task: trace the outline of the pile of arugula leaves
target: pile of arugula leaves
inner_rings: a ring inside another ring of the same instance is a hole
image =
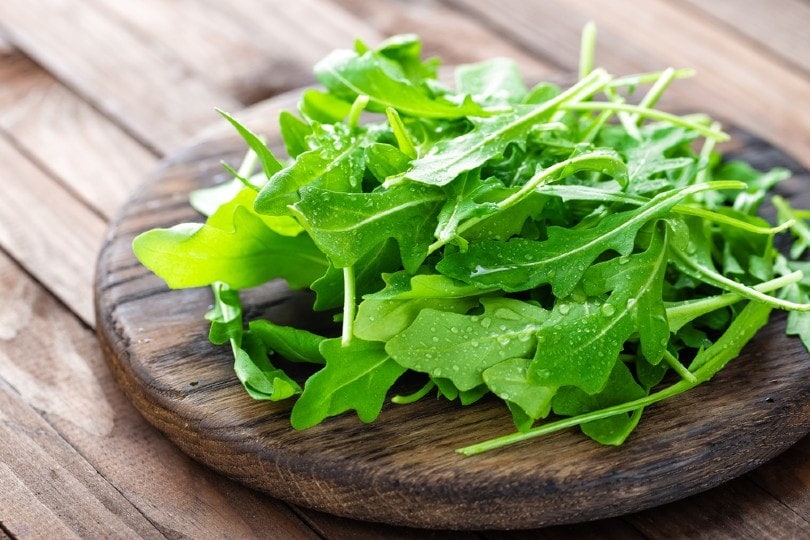
[[[314,67],[322,87],[304,90],[297,113],[283,112],[278,119],[288,158],[278,159],[257,135],[223,112],[251,149],[228,184],[193,192],[191,202],[208,220],[144,232],[133,241],[137,258],[174,288],[211,286],[214,296],[210,340],[233,347],[235,373],[253,399],[292,400],[291,425],[301,430],[352,409],[364,423],[376,420],[393,386],[407,371],[425,381],[419,392],[391,399],[404,405],[431,393],[468,405],[490,394],[506,403],[517,433],[459,450],[469,455],[574,425],[602,444],[621,444],[637,424],[645,407],[705,382],[733,358],[764,324],[773,308],[790,310],[788,329],[810,347],[810,286],[801,257],[810,242],[807,214],[774,197],[781,225],[772,226],[756,214],[773,186],[790,175],[786,170],[759,172],[744,163],[723,161],[715,145],[729,137],[706,115],[675,116],[654,107],[672,81],[691,75],[687,69],[616,77],[593,65],[594,28],[584,30],[579,79],[566,90],[548,82],[527,88],[514,62],[500,59],[456,67],[454,85],[439,82],[437,60],[423,60],[418,36],[394,36],[374,49],[358,41],[353,50],[336,50]],[[315,292],[314,311],[334,312],[341,335],[329,337],[263,320],[243,321],[239,291],[277,279]],[[296,380],[281,369],[290,362],[313,363],[317,367],[305,381]],[[793,245],[785,256],[774,247],[774,237],[784,231]]]

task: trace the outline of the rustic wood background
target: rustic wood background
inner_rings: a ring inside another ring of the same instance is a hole
[[[580,28],[591,19],[599,25],[599,63],[614,72],[695,66],[699,76],[678,88],[672,100],[724,117],[784,150],[805,167],[810,167],[810,7],[806,0],[713,0],[582,1],[462,0],[300,0],[293,2],[250,0],[142,0],[134,4],[110,0],[3,0],[0,4],[0,281],[4,295],[0,330],[0,538],[196,537],[367,538],[427,537],[430,533],[341,519],[281,503],[226,480],[188,458],[138,414],[113,380],[94,334],[93,272],[109,221],[162,158],[172,155],[218,121],[213,107],[235,111],[311,82],[310,65],[333,48],[350,45],[356,36],[374,42],[393,33],[412,31],[423,35],[427,53],[441,55],[448,64],[505,55],[518,59],[530,81],[572,72],[576,68]],[[737,480],[677,503],[610,520],[522,533],[436,533],[435,537],[615,537],[798,538],[810,536],[810,440],[805,438],[779,457]]]

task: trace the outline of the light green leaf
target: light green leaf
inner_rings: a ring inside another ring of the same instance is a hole
[[[528,92],[517,64],[514,60],[503,58],[497,58],[491,60],[458,66],[455,71],[456,88],[458,92],[470,95],[478,103],[486,105],[506,105],[520,103],[526,96]]]
[[[532,353],[536,344],[534,335],[549,315],[544,309],[521,301],[502,298],[483,298],[484,312],[480,315],[465,315],[424,308],[408,328],[388,341],[386,349],[397,362],[410,369],[451,380],[459,390],[470,390],[485,383],[481,375],[486,368],[509,358],[526,357]]]
[[[367,51],[361,54],[348,50],[336,50],[318,63],[314,69],[316,77],[333,94],[351,103],[357,96],[364,95],[369,97],[369,109],[381,112],[387,107],[392,107],[402,114],[426,118],[457,118],[467,116],[481,116],[487,114],[479,105],[468,99],[459,104],[431,96],[422,85],[414,84],[405,74],[400,64],[385,55],[375,51]]]
[[[500,398],[517,407],[533,421],[547,416],[551,408],[552,399],[558,388],[538,385],[530,381],[528,375],[528,368],[531,360],[523,358],[511,358],[495,364],[483,371],[482,376],[485,383],[490,390]]]
[[[259,319],[250,322],[248,331],[250,335],[261,341],[268,350],[277,353],[289,361],[322,364],[326,362],[318,349],[325,338],[303,329],[275,324],[267,320]]]
[[[217,110],[237,131],[242,137],[251,149],[257,154],[266,178],[270,178],[276,172],[282,168],[282,165],[265,144],[259,137],[227,113],[223,111]]]
[[[530,379],[539,384],[556,387],[575,386],[589,394],[600,392],[606,383],[628,338],[637,331],[642,337],[642,349],[653,364],[659,362],[669,335],[669,331],[661,295],[661,281],[666,264],[666,255],[663,233],[659,233],[654,241],[645,252],[596,265],[586,274],[585,291],[598,294],[609,288],[613,290],[608,298],[596,297],[578,300],[574,298],[557,300],[549,319],[537,333],[538,347],[530,369]],[[627,271],[623,270],[624,265],[631,265]]]
[[[406,370],[389,357],[381,343],[371,343],[356,339],[352,340],[350,346],[344,347],[339,339],[329,339],[321,343],[320,351],[326,360],[326,367],[314,374],[307,380],[303,392],[294,405],[291,415],[291,423],[295,429],[304,429],[314,426],[329,417],[338,415],[353,409],[363,423],[371,422],[377,418],[390,388]]]
[[[287,236],[279,234],[270,228],[264,220],[243,205],[227,205],[220,208],[209,220],[216,225],[193,223],[181,224],[168,229],[153,229],[135,237],[132,248],[141,263],[165,280],[170,288],[186,288],[204,286],[217,282],[223,282],[236,289],[253,287],[276,278],[285,278],[293,289],[307,286],[326,270],[327,263],[323,255],[307,235]]]
[[[626,256],[632,251],[637,233],[648,221],[664,217],[675,204],[692,192],[706,188],[695,186],[661,193],[639,208],[609,215],[590,228],[567,228],[554,226],[548,227],[548,240],[536,241],[518,238],[505,243],[488,241],[471,244],[469,251],[449,254],[436,266],[439,271],[451,277],[480,286],[496,286],[508,291],[528,290],[546,283],[550,283],[557,298],[568,297],[589,266],[604,252],[612,250]]]

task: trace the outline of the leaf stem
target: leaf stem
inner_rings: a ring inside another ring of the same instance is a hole
[[[693,183],[699,183],[704,182],[709,170],[709,164],[712,152],[714,151],[717,141],[711,138],[704,139],[704,141],[698,156],[697,167],[697,171],[693,178]],[[720,123],[715,121],[709,127],[720,131],[721,127]]]
[[[408,395],[397,395],[392,397],[391,400],[393,403],[402,405],[414,403],[426,395],[436,386],[434,380],[429,380],[422,388]]]
[[[670,67],[663,71],[644,97],[639,104],[640,107],[651,108],[657,103],[663,93],[675,78],[675,70]],[[633,117],[637,125],[640,123],[641,119],[640,115],[633,113]]]
[[[359,119],[368,104],[370,100],[369,95],[361,94],[354,100],[347,119],[347,125],[353,129],[357,127],[359,123]]]
[[[579,80],[585,77],[593,70],[596,46],[597,30],[594,21],[589,21],[583,28],[581,36],[579,67]]]
[[[704,136],[721,142],[729,140],[729,135],[710,126],[707,126],[676,115],[659,110],[625,103],[619,103],[604,101],[592,101],[588,102],[561,103],[558,107],[563,110],[582,111],[596,111],[609,110],[617,112],[625,112],[638,114],[639,116],[667,122],[694,130]]]
[[[400,151],[412,159],[417,158],[417,151],[405,126],[397,111],[392,107],[388,107],[386,110],[386,114],[396,140],[399,147]]]
[[[629,87],[647,83],[653,83],[658,80],[663,72],[653,72],[643,73],[625,76],[617,77],[610,82],[607,86],[614,87]],[[695,72],[693,69],[688,68],[674,69],[674,79],[685,78],[694,76]]]
[[[810,303],[802,304],[782,299],[768,295],[754,288],[730,279],[714,270],[701,265],[692,258],[673,246],[671,250],[674,261],[681,266],[686,273],[697,277],[708,283],[746,298],[764,303],[774,308],[804,312],[810,311]]]
[[[343,315],[341,344],[345,347],[350,346],[353,336],[353,331],[356,308],[356,286],[354,266],[343,267],[344,287],[344,296]]]
[[[670,305],[666,308],[667,318],[671,332],[677,332],[688,322],[704,314],[736,303],[744,299],[742,295],[732,292],[694,300],[689,300]],[[753,286],[752,288],[762,293],[771,292],[801,281],[804,276],[802,272],[797,270],[774,279]]]
[[[695,375],[688,370],[670,351],[665,349],[664,352],[664,359],[667,363],[682,379],[692,383],[698,382]]]

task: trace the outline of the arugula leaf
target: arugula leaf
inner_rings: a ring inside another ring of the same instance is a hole
[[[365,254],[357,261],[353,265],[355,272],[355,293],[360,296],[378,291],[384,284],[384,273],[397,271],[401,266],[401,260],[396,242],[392,239],[389,240],[381,243]],[[341,306],[344,299],[344,275],[342,270],[330,264],[325,274],[313,282],[309,288],[317,294],[313,309],[317,311],[329,310]]]
[[[305,330],[287,326],[280,326],[266,320],[254,320],[249,323],[248,334],[259,340],[267,349],[280,355],[289,361],[321,364],[326,363],[319,349],[325,338]]]
[[[533,383],[528,375],[530,360],[523,358],[511,358],[495,364],[485,369],[482,373],[482,377],[487,387],[496,395],[508,403],[514,415],[514,408],[518,408],[525,418],[518,415],[516,424],[524,426],[532,424],[536,420],[547,416],[551,410],[552,398],[557,394],[558,388]]]
[[[400,64],[383,54],[370,50],[361,54],[348,50],[336,50],[315,65],[314,71],[318,80],[334,94],[349,102],[353,101],[357,96],[364,95],[369,97],[371,110],[383,111],[387,107],[391,107],[403,114],[428,118],[457,118],[465,116],[482,116],[487,114],[481,106],[469,99],[464,100],[460,105],[431,96],[424,87],[416,85],[405,74]]]
[[[439,212],[437,228],[433,236],[441,243],[447,243],[454,241],[464,247],[468,244],[458,233],[459,224],[464,220],[471,218],[481,218],[498,211],[498,206],[493,202],[481,199],[492,193],[503,191],[503,185],[495,179],[481,180],[476,173],[471,172],[464,174],[455,182],[445,187],[447,195],[447,200]]]
[[[271,176],[258,194],[255,203],[255,210],[261,214],[276,215],[289,215],[288,206],[300,200],[299,190],[306,186],[317,186],[323,189],[339,191],[359,191],[365,168],[365,152],[362,147],[366,137],[336,132],[323,143],[323,145],[300,154],[294,162]]]
[[[313,132],[312,126],[305,121],[300,119],[288,111],[282,111],[279,116],[279,128],[286,150],[290,157],[294,158],[310,149],[307,138],[311,136]]]
[[[293,407],[291,415],[292,426],[297,429],[304,429],[314,426],[328,417],[337,415],[350,410],[355,410],[360,420],[367,423],[373,421],[379,414],[388,391],[397,379],[405,372],[405,368],[392,360],[385,351],[383,344],[354,339],[349,346],[344,346],[339,339],[327,339],[320,344],[320,352],[326,360],[326,367],[314,374],[308,379],[303,392]]]
[[[217,110],[236,130],[243,138],[250,148],[256,153],[258,157],[265,175],[268,178],[276,172],[281,169],[282,165],[262,140],[254,133],[240,123],[234,118],[224,111]]]
[[[603,314],[612,312],[617,317],[619,311],[635,316],[642,354],[651,364],[656,364],[662,359],[666,344],[669,340],[669,326],[665,307],[663,301],[663,280],[668,261],[666,246],[666,229],[662,222],[655,226],[650,243],[645,252],[627,257],[621,257],[593,265],[586,273],[583,279],[583,291],[591,297],[610,291],[610,297],[600,308]]]
[[[628,255],[634,247],[636,234],[648,221],[664,217],[675,204],[690,194],[705,189],[705,186],[692,186],[661,193],[637,209],[611,214],[592,227],[585,229],[566,228],[553,226],[548,228],[548,240],[535,241],[518,238],[505,243],[492,241],[484,241],[471,246],[467,252],[448,254],[437,266],[437,270],[453,278],[484,287],[496,286],[510,292],[528,290],[547,283],[551,284],[555,295],[559,298],[568,296],[582,277],[589,266],[604,252],[612,250],[622,255]]]
[[[172,288],[200,287],[223,282],[236,289],[249,288],[277,278],[283,278],[294,288],[307,287],[326,270],[326,258],[306,234],[291,236],[282,235],[270,228],[263,218],[244,205],[236,203],[222,206],[205,224],[185,223],[166,229],[153,229],[137,236],[133,242],[133,249],[140,262],[163,279]]]
[[[456,68],[454,73],[457,92],[468,94],[478,103],[491,106],[517,104],[522,102],[528,93],[517,63],[510,59],[500,58],[473,64],[460,65]]]
[[[415,371],[449,379],[460,391],[470,390],[484,383],[482,374],[485,369],[501,361],[511,358],[525,357],[533,351],[535,345],[534,334],[549,315],[545,310],[520,301],[508,299],[483,298],[484,311],[482,315],[468,315],[430,309],[423,309],[410,326],[387,342],[386,351],[400,364]]]
[[[336,267],[349,267],[359,260],[370,248],[390,238],[397,238],[402,255],[403,263],[408,271],[415,271],[425,259],[435,225],[435,214],[442,199],[441,192],[434,188],[417,184],[401,183],[386,190],[369,193],[352,193],[331,191],[312,186],[301,190],[301,200],[292,205],[293,212],[298,216],[317,245]],[[332,208],[340,208],[342,212],[333,212]],[[402,223],[409,223],[408,228],[403,228]]]
[[[377,293],[366,295],[358,308],[354,331],[356,336],[369,341],[387,341],[406,329],[424,309],[428,309],[463,314],[477,305],[479,297],[487,291],[465,285],[440,275],[418,275],[411,277],[406,273],[400,272],[393,274],[385,275],[386,287]]]
[[[627,401],[639,399],[647,395],[646,391],[637,383],[630,371],[624,363],[617,361],[603,390],[595,394],[589,394],[573,387],[562,387],[553,398],[553,409],[555,414],[566,416],[575,416],[621,404]],[[640,408],[631,413],[619,414],[587,422],[583,422],[580,427],[583,433],[602,444],[611,445],[619,445],[623,443],[636,426],[640,418],[642,409]]]
[[[602,88],[610,77],[602,70],[595,70],[589,76],[567,91],[539,105],[516,107],[514,111],[506,112],[490,118],[477,119],[473,121],[475,129],[462,136],[439,141],[429,153],[419,157],[413,164],[413,168],[405,174],[409,180],[442,186],[448,183],[463,173],[481,166],[490,159],[502,154],[507,146],[516,142],[521,145],[531,129],[536,128],[536,124],[550,117],[553,113],[554,107],[568,100],[582,99],[588,97]]]

